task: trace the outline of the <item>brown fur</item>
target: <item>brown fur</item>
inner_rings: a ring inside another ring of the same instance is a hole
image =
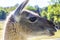
[[[55,26],[52,22],[47,20],[47,19],[40,17],[37,13],[27,10],[22,10],[28,1],[29,0],[27,0],[20,6],[19,6],[15,12],[15,13],[12,14],[8,19],[6,25],[5,33],[4,38],[4,40],[27,40],[27,38],[31,36],[35,36],[48,35],[54,35],[54,34],[56,31]],[[33,20],[33,19],[32,20],[32,22],[30,18],[33,18],[35,17],[36,19]],[[26,3],[25,4],[25,2],[26,2]],[[24,4],[24,5],[23,6],[23,4]]]

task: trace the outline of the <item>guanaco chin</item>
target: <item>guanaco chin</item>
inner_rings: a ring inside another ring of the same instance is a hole
[[[49,21],[46,19],[40,16],[39,15],[39,14],[29,10],[23,10],[26,5],[27,4],[29,0],[26,0],[22,2],[20,6],[19,4],[19,6],[15,11],[15,12],[10,14],[7,18],[6,20],[5,31],[4,36],[4,40],[28,40],[29,37],[36,36],[46,35],[50,35],[50,36],[54,35],[56,31],[55,26],[53,23],[54,22]]]

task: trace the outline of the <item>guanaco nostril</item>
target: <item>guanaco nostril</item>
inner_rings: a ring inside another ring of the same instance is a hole
[[[37,18],[38,17],[30,17],[29,19],[31,22],[35,22]]]

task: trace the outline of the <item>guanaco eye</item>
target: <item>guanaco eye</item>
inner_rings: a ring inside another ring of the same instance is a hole
[[[37,17],[31,17],[28,19],[32,22],[35,22],[37,19]]]

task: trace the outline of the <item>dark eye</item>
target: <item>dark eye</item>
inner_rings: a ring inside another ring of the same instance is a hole
[[[37,17],[31,17],[28,19],[32,22],[35,22],[37,19]]]

